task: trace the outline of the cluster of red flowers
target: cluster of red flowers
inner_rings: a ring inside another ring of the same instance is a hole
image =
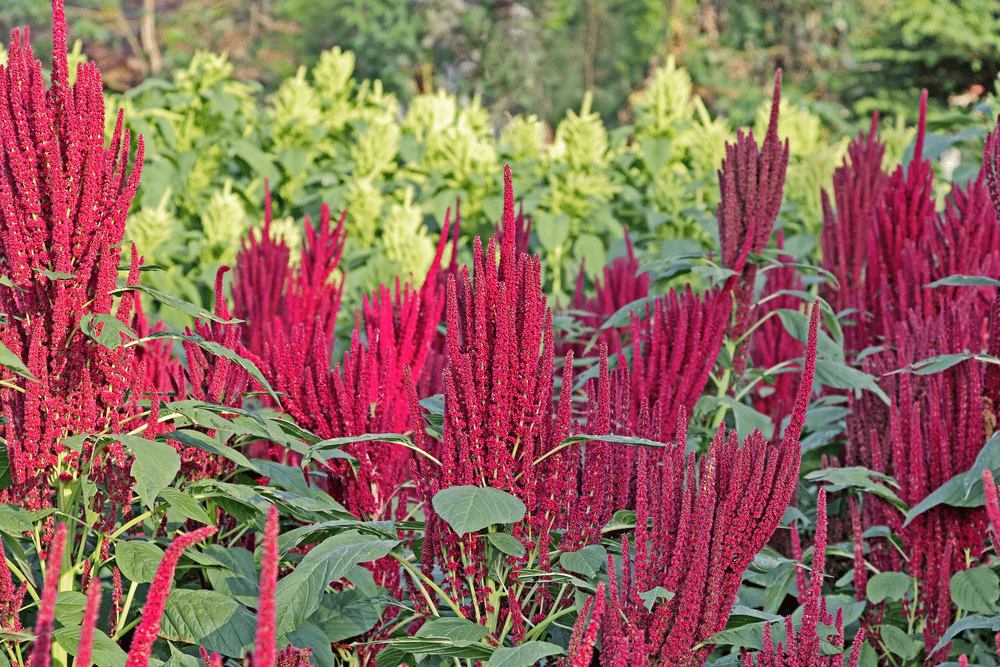
[[[996,133],[990,134],[979,178],[966,186],[954,185],[941,214],[935,211],[931,163],[922,154],[925,133],[926,96],[924,92],[913,160],[887,176],[882,170],[883,145],[877,138],[875,118],[870,132],[853,140],[844,164],[834,172],[835,212],[824,192],[825,218],[822,242],[824,267],[836,276],[839,286],[827,286],[824,296],[838,309],[853,309],[856,325],[844,328],[848,353],[867,352],[862,368],[875,375],[892,402],[887,406],[872,395],[851,396],[845,465],[860,465],[892,476],[900,483],[899,497],[911,507],[958,473],[970,468],[987,437],[995,428],[999,386],[983,365],[968,359],[930,375],[897,372],[936,356],[998,348],[995,287],[928,286],[951,275],[995,275],[1000,265],[1000,230],[996,227],[1000,197],[990,202],[990,191],[996,189]],[[981,555],[986,517],[981,509],[937,506],[904,526],[900,511],[870,496],[859,511],[860,531],[881,524],[903,539],[905,559],[884,539],[872,539],[869,560],[880,570],[907,571],[921,582],[917,610],[926,620],[923,631],[926,646],[934,646],[950,624],[952,606],[949,591],[951,576]],[[858,596],[864,596],[864,566],[859,561]],[[937,663],[946,658],[947,648],[930,657]],[[879,618],[876,611],[868,617],[870,624]]]

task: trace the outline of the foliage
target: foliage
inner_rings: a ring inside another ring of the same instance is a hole
[[[894,665],[996,663],[1000,592],[997,569],[1000,369],[1000,125],[988,135],[977,179],[954,185],[939,209],[925,103],[905,165],[887,167],[877,121],[847,145],[827,191],[800,196],[821,218],[794,229],[782,204],[792,183],[805,188],[817,123],[782,100],[780,71],[759,131],[729,133],[691,94],[685,72],[668,64],[637,104],[635,137],[612,137],[588,104],[568,115],[546,145],[532,120],[518,120],[497,149],[481,107],[439,93],[420,97],[403,115],[378,85],[353,82],[351,55],[330,51],[313,70],[288,79],[263,115],[220,58],[202,54],[189,69],[123,99],[131,107],[107,128],[97,66],[85,64],[70,81],[65,16],[54,1],[54,66],[49,88],[19,32],[0,75],[0,528],[0,622],[5,660],[14,665],[223,665],[435,665],[464,660],[491,665]],[[638,203],[657,187],[662,201],[683,200],[688,221],[626,235],[625,253],[577,284],[569,308],[551,305],[579,241],[592,234],[604,259],[613,232],[597,215],[650,215]],[[138,281],[146,272],[137,251],[119,267],[126,232],[157,245],[162,290]],[[467,253],[456,219],[444,216],[437,241],[420,223],[457,194],[467,198]],[[512,168],[494,174],[499,159],[514,156],[535,201],[517,216]],[[140,294],[185,316],[183,332],[147,318]],[[346,291],[361,293],[349,335],[338,331]],[[141,138],[133,153],[124,114],[149,131],[150,163]],[[687,169],[701,172],[692,190],[664,188]],[[184,276],[184,268],[200,270],[213,307]],[[819,234],[820,258],[801,249],[808,233]],[[387,285],[370,266],[393,259]],[[337,219],[321,199],[352,207]],[[133,195],[142,200],[138,214],[126,219]],[[659,254],[664,238],[684,251]],[[719,194],[708,193],[718,159]]]

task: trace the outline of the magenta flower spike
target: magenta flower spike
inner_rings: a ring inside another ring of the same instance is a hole
[[[678,435],[656,460],[645,447],[639,451],[635,472],[635,557],[630,559],[627,541],[622,542],[625,561],[620,578],[612,573],[609,585],[609,608],[605,617],[601,661],[605,667],[640,658],[643,663],[699,667],[714,647],[705,643],[712,634],[724,628],[744,570],[774,532],[797,484],[801,449],[799,439],[813,383],[820,306],[813,304],[803,372],[791,419],[780,444],[769,444],[757,430],[740,444],[735,433],[721,427],[707,454],[697,461],[693,454],[685,455],[687,419],[678,419]],[[638,595],[659,586],[675,594],[671,599],[660,601],[648,611]]]
[[[559,658],[558,663],[559,667],[590,667],[593,657],[593,650],[596,645],[602,616],[604,612],[606,596],[605,586],[604,582],[600,582],[594,595],[586,600],[580,611],[578,618],[574,626],[568,649],[568,658]]]
[[[721,198],[717,212],[722,266],[739,273],[734,290],[736,304],[736,317],[731,336],[737,339],[746,329],[757,266],[746,262],[749,253],[760,253],[767,247],[781,204],[789,155],[787,139],[782,145],[777,132],[782,70],[777,69],[770,118],[767,131],[759,149],[751,131],[746,134],[739,130],[735,144],[726,144],[726,156],[719,171]]]
[[[258,611],[258,626],[255,638],[255,649],[253,655],[253,667],[274,667],[277,659],[276,635],[275,600],[277,586],[279,557],[278,550],[279,514],[276,506],[272,505],[267,516],[264,536],[262,566]]]
[[[860,132],[850,144],[843,164],[833,172],[833,194],[836,210],[831,209],[830,196],[825,189],[821,191],[824,221],[821,239],[823,266],[836,277],[838,287],[828,284],[824,285],[822,294],[837,312],[850,308],[862,309],[866,299],[865,284],[865,272],[869,241],[875,208],[882,196],[888,177],[881,168],[886,146],[878,137],[877,130],[879,117],[877,111],[872,117],[868,136]],[[862,343],[862,327],[856,326],[845,329],[845,341],[850,351],[859,351],[868,345]]]
[[[992,472],[988,469],[984,469],[982,476],[986,501],[986,508],[991,530],[991,537],[994,547],[995,552],[1000,553],[998,536],[1000,536],[1000,501],[998,501],[998,489],[993,477]]]
[[[826,540],[827,536],[826,491],[820,488],[817,506],[817,526],[811,574],[801,593],[804,611],[799,631],[795,631],[790,617],[786,618],[786,642],[775,645],[771,642],[770,625],[766,627],[762,651],[756,654],[743,654],[743,667],[857,667],[864,638],[864,629],[860,630],[854,641],[852,652],[847,661],[840,655],[822,655],[819,631],[820,624],[834,627],[838,633],[828,639],[835,646],[844,646],[843,610],[838,608],[836,616],[830,615],[821,592],[825,568]]]
[[[8,62],[0,70],[0,289],[0,311],[8,315],[0,331],[0,341],[25,363],[34,381],[0,368],[0,409],[3,415],[0,434],[7,444],[14,484],[3,492],[2,498],[34,509],[51,505],[48,480],[64,448],[58,442],[68,434],[117,432],[120,421],[138,412],[132,385],[136,356],[134,347],[110,350],[93,342],[80,328],[83,316],[113,316],[127,324],[133,300],[124,298],[115,310],[114,298],[125,220],[138,184],[144,147],[140,137],[133,167],[129,173],[130,137],[120,112],[109,149],[104,146],[104,102],[100,73],[93,63],[79,66],[74,86],[69,86],[65,17],[61,0],[53,0],[53,68],[49,90],[25,36],[13,31]],[[127,467],[128,458],[114,446],[96,468]],[[130,282],[138,280],[138,263],[133,261]],[[124,488],[113,488],[112,495],[126,492]]]
[[[126,663],[126,667],[147,667],[151,656],[152,647],[158,635],[162,616],[171,587],[175,568],[184,550],[194,544],[208,537],[216,532],[217,526],[206,526],[176,538],[168,548],[158,568],[148,593],[145,606],[142,611],[142,620],[135,630]]]
[[[81,627],[80,639],[74,667],[89,667],[93,648],[94,634],[96,630],[97,618],[99,612],[102,593],[100,580],[94,577],[87,589],[87,597]]]
[[[51,663],[52,634],[55,617],[55,608],[67,531],[65,524],[60,523],[51,542],[47,559],[42,595],[34,631],[36,635],[27,667],[49,667]]]

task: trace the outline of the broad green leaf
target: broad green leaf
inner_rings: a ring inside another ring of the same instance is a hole
[[[955,274],[931,283],[924,287],[931,288],[942,286],[979,286],[996,287],[1000,286],[1000,280],[993,279],[983,276],[971,276],[959,274]]]
[[[908,509],[905,504],[887,484],[899,488],[899,484],[890,476],[858,466],[841,468],[831,468],[814,471],[806,475],[806,479],[812,481],[823,481],[840,488],[831,489],[836,490],[843,488],[853,488],[875,495],[888,501],[905,514]]]
[[[810,317],[805,313],[794,310],[782,308],[775,311],[787,333],[796,340],[805,344],[808,339]],[[824,357],[828,357],[842,362],[844,355],[843,348],[839,345],[821,328],[817,333],[817,352]]]
[[[951,578],[950,587],[952,600],[960,609],[970,612],[986,614],[994,614],[998,611],[996,604],[1000,594],[1000,579],[988,566],[979,566],[955,573]]]
[[[541,212],[534,217],[532,226],[543,248],[550,253],[555,251],[561,247],[565,250],[565,245],[572,225],[572,221],[569,215],[565,213],[554,214],[546,212]]]
[[[123,344],[122,336],[135,340],[138,336],[113,315],[88,313],[81,317],[80,325],[82,332],[104,347],[113,350],[119,347]],[[101,324],[101,333],[96,332],[96,324]]]
[[[560,565],[567,571],[576,574],[580,574],[592,579],[607,562],[607,551],[602,545],[588,545],[574,552],[563,553],[560,559]]]
[[[55,619],[65,626],[79,625],[83,617],[86,601],[86,595],[78,591],[64,591],[57,594],[55,610]]]
[[[513,648],[499,648],[495,650],[487,663],[485,667],[529,667],[537,664],[546,657],[565,654],[564,649],[556,644],[540,641],[530,641]]]
[[[499,532],[493,532],[486,535],[487,539],[493,546],[503,553],[516,558],[524,557],[525,551],[524,545],[518,539],[507,533]]]
[[[710,636],[704,643],[708,645],[740,647],[758,651],[763,650],[763,630],[765,626],[776,621],[760,621],[758,622],[748,623],[735,627],[723,630]]]
[[[605,533],[626,530],[631,530],[635,528],[636,518],[635,512],[631,510],[617,510],[614,514],[608,524],[602,528],[602,534]]]
[[[128,580],[138,583],[152,583],[156,572],[164,556],[164,551],[156,545],[150,542],[142,540],[128,540],[117,542],[115,549],[115,561],[121,572]]]
[[[39,274],[44,276],[54,281],[59,280],[78,280],[78,276],[70,273],[49,270],[36,268],[34,271]]]
[[[145,293],[157,301],[195,318],[202,320],[209,320],[225,324],[237,324],[244,321],[239,319],[224,319],[207,310],[166,293],[143,285],[129,285],[111,292],[116,295],[131,291],[139,291]]]
[[[816,359],[815,366],[815,377],[823,385],[834,388],[871,391],[888,405],[890,402],[889,398],[877,384],[873,376],[843,363],[827,359]]]
[[[898,572],[890,572],[886,571],[873,575],[867,582],[866,591],[867,599],[873,603],[880,603],[888,600],[892,602],[902,600],[905,594],[912,589],[913,581],[908,575]]]
[[[251,378],[263,387],[275,403],[280,406],[280,400],[278,395],[273,389],[255,363],[241,356],[231,349],[217,342],[204,339],[203,337],[193,334],[186,334],[167,332],[154,332],[139,340],[144,341],[159,339],[176,339],[190,342],[210,353],[228,360],[236,364],[245,370]]]
[[[651,611],[655,603],[660,600],[669,601],[675,597],[675,593],[657,585],[651,590],[639,593],[639,597],[643,601],[643,605],[646,609]]]
[[[173,439],[188,447],[193,447],[227,459],[239,466],[260,473],[258,467],[250,462],[243,454],[234,448],[211,438],[206,434],[191,430],[178,430],[157,437],[166,440]]]
[[[0,366],[1,366],[20,376],[35,382],[39,381],[29,370],[19,357],[14,353],[0,341]]]
[[[376,598],[354,588],[332,593],[328,593],[324,595],[316,612],[309,618],[309,622],[319,627],[329,642],[340,642],[360,635],[372,629],[380,622],[387,605],[374,602]]]
[[[386,556],[401,541],[380,539],[350,531],[332,537],[319,544],[307,553],[293,572],[279,581],[276,599],[276,613],[277,635],[283,635],[296,629],[318,608],[322,593],[330,583],[342,578],[357,564],[372,561]]]
[[[742,441],[755,430],[759,430],[767,441],[773,437],[775,428],[773,421],[770,417],[759,412],[752,407],[729,396],[722,396],[717,399],[720,403],[729,407],[732,411],[735,418],[737,434]]]
[[[510,493],[487,487],[465,486],[456,486],[443,489],[434,495],[432,502],[434,511],[460,536],[481,530],[491,525],[516,523],[524,518],[526,510],[524,503]]]
[[[198,500],[186,493],[172,488],[166,488],[160,491],[159,496],[161,498],[186,518],[193,520],[204,525],[212,525],[213,523],[207,512]]]
[[[91,661],[99,667],[125,667],[127,660],[127,653],[104,633],[100,631],[93,633]],[[78,626],[58,628],[53,631],[53,637],[58,645],[70,655],[76,656],[79,649],[81,628]]]
[[[774,614],[770,614],[766,612],[741,605],[734,605],[727,620],[727,629],[741,626],[762,621],[769,621],[782,620],[784,617]]]
[[[296,647],[312,649],[311,658],[316,667],[342,667],[342,663],[332,652],[330,643],[335,640],[324,634],[323,630],[310,622],[306,622],[290,633],[279,639],[278,646],[284,646],[286,642]]]
[[[432,461],[439,463],[435,458],[416,445],[411,439],[404,435],[393,433],[382,433],[378,434],[366,434],[323,440],[309,447],[308,452],[302,461],[302,465],[315,458],[320,458],[318,454],[339,450],[346,445],[358,443],[379,442],[390,443],[400,445],[425,457]],[[341,457],[354,458],[345,452],[337,452]]]
[[[790,564],[794,566],[800,566],[796,561],[786,558],[769,546],[765,546],[761,551],[757,553],[748,568],[752,572],[759,574],[767,573],[772,571],[783,564]]]
[[[601,331],[613,328],[619,328],[629,326],[632,314],[635,314],[637,318],[641,319],[644,317],[648,307],[651,307],[656,298],[655,296],[647,296],[633,301],[621,307],[607,319],[605,321],[597,331]]]
[[[593,441],[628,445],[652,447],[656,448],[671,447],[674,443],[661,442],[643,438],[629,436],[613,435],[600,435],[578,434],[565,438],[560,444],[560,448],[578,443]]]
[[[987,630],[992,634],[1000,632],[1000,616],[993,616],[989,617],[977,615],[973,615],[961,619],[952,624],[941,638],[938,643],[928,654],[932,655],[936,653],[947,645],[955,637],[968,630],[976,630],[983,629]]]
[[[303,526],[281,534],[278,543],[279,551],[283,556],[296,546],[303,543],[310,544],[327,538],[334,534],[346,532],[352,530],[384,539],[396,539],[395,525],[392,521],[383,521],[363,522],[353,517],[348,519],[339,519]],[[345,515],[350,516],[345,510]]]
[[[917,656],[920,647],[914,639],[901,629],[891,625],[883,624],[879,629],[883,641],[886,647],[890,652],[907,660],[911,660]]]
[[[247,651],[253,649],[257,623],[255,615],[231,598],[215,591],[207,590],[176,589],[169,594],[162,617],[160,635],[169,640],[191,643],[231,658],[242,658]]]
[[[485,627],[461,617],[435,617],[426,623],[415,633],[414,637],[424,639],[435,638],[448,640],[451,644],[461,647],[477,643],[487,634],[489,630]]]
[[[923,499],[908,512],[904,523],[904,527],[921,514],[941,504],[959,507],[977,507],[985,505],[985,498],[982,482],[982,472],[987,469],[1000,474],[1000,435],[992,435],[983,446],[970,470],[954,476]]]
[[[431,655],[444,657],[463,658],[477,660],[485,660],[492,654],[494,649],[488,645],[479,643],[457,646],[451,640],[431,637],[427,638],[409,637],[401,637],[392,640],[389,646],[416,655]]]
[[[129,473],[136,479],[134,489],[146,507],[152,509],[156,498],[160,492],[171,484],[179,471],[181,466],[180,456],[176,449],[168,444],[135,436],[124,435],[105,436],[119,442],[133,453],[135,459]]]

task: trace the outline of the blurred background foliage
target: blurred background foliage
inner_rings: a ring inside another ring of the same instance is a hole
[[[163,270],[143,272],[144,283],[209,307],[216,269],[233,262],[242,240],[262,220],[265,181],[275,202],[273,231],[298,246],[305,215],[316,221],[322,203],[348,211],[344,319],[349,321],[363,294],[396,277],[422,276],[432,258],[446,210],[461,201],[463,240],[491,232],[502,207],[501,165],[512,165],[517,196],[533,223],[531,250],[543,256],[548,293],[566,305],[581,270],[591,282],[611,259],[624,253],[626,228],[641,258],[675,256],[717,247],[717,168],[737,128],[765,129],[775,68],[785,70],[779,134],[790,141],[791,158],[781,215],[786,251],[797,258],[815,258],[822,217],[820,194],[843,157],[847,141],[879,110],[889,167],[903,159],[913,136],[920,88],[931,94],[927,156],[935,160],[942,202],[950,182],[975,177],[1000,61],[1000,6],[992,0],[835,0],[666,0],[493,0],[72,0],[66,10],[78,58],[96,61],[105,76],[110,127],[120,106],[131,129],[145,136],[148,157],[127,232],[149,262]],[[0,5],[0,30],[28,23],[37,55],[47,58],[49,0],[4,0]],[[188,316],[165,311],[160,314],[182,327]]]
[[[553,127],[569,109],[579,109],[586,91],[593,93],[592,107],[609,127],[630,122],[629,96],[649,76],[651,66],[672,57],[691,73],[695,89],[711,112],[730,116],[734,125],[751,123],[765,84],[777,66],[784,68],[789,98],[813,104],[825,123],[841,129],[877,108],[887,113],[913,108],[919,90],[926,87],[940,112],[990,90],[1000,68],[1000,7],[992,0],[731,0],[251,0],[71,0],[67,8],[72,34],[83,41],[83,52],[100,66],[111,89],[126,90],[151,75],[162,76],[189,65],[198,49],[227,54],[236,79],[257,81],[269,93],[303,64],[311,68],[323,52],[337,46],[354,54],[357,79],[377,79],[405,105],[417,94],[442,89],[457,96],[460,102],[478,97],[493,126],[502,125],[506,114],[532,113]],[[49,16],[48,0],[6,0],[0,4],[0,31],[24,24],[43,27]]]

